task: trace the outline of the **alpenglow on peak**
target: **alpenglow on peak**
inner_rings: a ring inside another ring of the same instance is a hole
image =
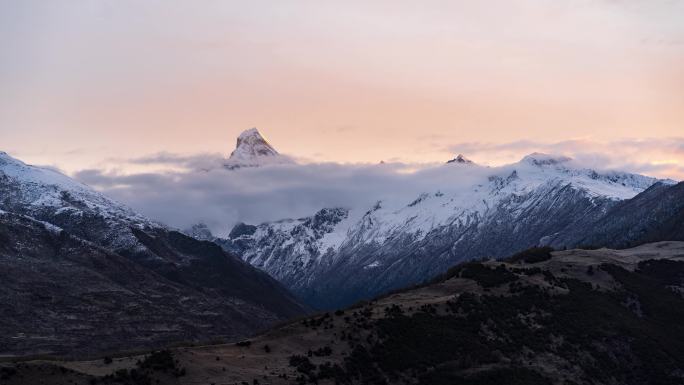
[[[243,167],[256,167],[264,165],[292,163],[289,158],[280,154],[266,141],[257,128],[252,128],[242,132],[238,137],[235,150],[231,154],[225,164],[228,169],[235,169]]]

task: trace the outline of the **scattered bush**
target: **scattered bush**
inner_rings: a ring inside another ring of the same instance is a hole
[[[312,364],[308,357],[298,355],[294,355],[289,358],[289,365],[295,367],[297,371],[306,374],[310,373],[316,368],[314,364]]]
[[[552,255],[550,254],[555,250],[550,247],[535,247],[523,251],[516,254],[504,260],[511,263],[517,263],[521,262],[528,263],[536,263],[545,261],[551,259]]]
[[[317,357],[329,356],[332,354],[332,350],[329,346],[325,346],[325,347],[320,348],[312,352],[313,355]]]
[[[17,371],[15,368],[9,367],[0,367],[0,380],[8,380],[12,378],[12,377],[16,375]]]
[[[518,385],[551,385],[552,383],[549,379],[530,369],[524,368],[503,368],[488,370],[476,373],[467,377],[455,374],[452,370],[442,368],[428,373],[420,377],[420,385],[451,385],[455,384],[464,385],[490,385],[495,384]]]
[[[493,269],[481,263],[470,263],[463,266],[460,275],[463,278],[467,278],[475,280],[478,284],[484,288],[489,288],[494,287],[517,280],[517,276],[513,273],[507,270],[504,266],[500,265]]]

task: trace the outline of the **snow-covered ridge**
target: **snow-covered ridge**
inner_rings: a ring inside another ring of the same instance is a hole
[[[166,227],[135,212],[126,206],[109,198],[86,185],[76,181],[54,169],[29,165],[2,152],[0,156],[0,197],[0,209],[16,214],[27,216],[66,230],[73,234],[87,235],[93,242],[112,249],[133,249],[141,247],[130,229],[161,228]]]
[[[571,161],[572,159],[568,157],[564,156],[557,156],[541,153],[535,152],[524,157],[520,162],[525,162],[536,166],[555,165],[566,163]]]
[[[508,167],[523,169],[544,179],[554,178],[566,181],[574,187],[584,190],[591,195],[602,196],[617,200],[629,199],[657,182],[668,184],[675,184],[676,182],[668,179],[664,180],[633,173],[613,170],[597,170],[589,168],[577,163],[571,158],[564,156],[534,153],[524,157],[521,161]]]
[[[43,167],[39,167],[28,165],[4,152],[0,150],[0,171],[5,175],[9,177],[27,182],[45,185],[49,185],[62,186],[71,190],[85,190],[89,189],[87,186],[74,180],[54,169]]]
[[[143,217],[124,205],[109,198],[82,183],[78,182],[54,169],[29,165],[12,157],[4,152],[0,152],[0,177],[7,177],[7,184],[11,183],[20,189],[22,204],[39,208],[53,207],[58,212],[72,209],[77,210],[87,209],[96,211],[105,217],[134,219],[144,223],[153,223],[148,219]],[[83,206],[78,208],[68,204],[68,200],[77,201]]]
[[[542,190],[558,186],[567,186],[584,193],[587,197],[607,199],[616,201],[631,198],[658,181],[657,179],[629,173],[611,172],[600,172],[575,166],[569,157],[557,157],[541,154],[531,154],[515,164],[496,168],[484,168],[481,176],[466,178],[457,176],[452,178],[453,182],[446,175],[444,186],[435,186],[435,191],[424,191],[408,202],[380,202],[365,214],[355,228],[367,227],[363,235],[359,234],[356,240],[365,243],[382,243],[400,233],[412,233],[415,239],[421,239],[431,232],[441,227],[455,224],[466,225],[470,218],[483,218],[502,202],[513,197],[523,198]],[[461,183],[459,187],[448,186],[452,183]],[[523,202],[518,208],[523,211],[526,207]]]
[[[255,167],[267,165],[292,163],[291,159],[278,153],[263,137],[256,128],[251,128],[241,133],[237,139],[236,147],[225,164],[225,167],[229,169],[237,169],[243,167]]]
[[[520,162],[511,165],[489,168],[478,166],[461,155],[449,162],[473,165],[481,169],[477,176],[456,174],[446,169],[443,175],[444,186],[435,186],[433,191],[424,191],[408,201],[379,201],[370,208],[347,208],[343,229],[336,223],[323,229],[330,234],[324,243],[321,235],[310,238],[308,243],[317,242],[319,247],[338,249],[347,240],[346,233],[349,228],[366,228],[365,234],[354,239],[365,243],[380,243],[398,232],[410,232],[421,238],[436,228],[455,223],[464,223],[465,218],[472,216],[482,217],[501,201],[513,197],[522,197],[548,186],[568,186],[585,194],[590,198],[599,198],[617,201],[633,197],[658,181],[669,184],[674,183],[636,174],[613,171],[601,172],[576,165],[571,158],[535,153],[524,157]],[[314,217],[299,219],[284,219],[259,225],[255,234],[248,235],[255,238],[270,236],[273,231],[283,233],[291,231],[306,221],[321,215],[320,211]],[[349,220],[359,221],[350,225]]]
[[[657,182],[669,184],[673,182],[625,172],[589,169],[567,157],[535,153],[527,156],[516,163],[498,167],[479,166],[461,155],[445,166],[417,172],[406,177],[406,187],[398,194],[389,194],[385,197],[368,197],[368,206],[324,209],[308,218],[282,220],[251,226],[249,231],[234,231],[235,236],[223,241],[223,245],[235,251],[251,264],[265,270],[302,296],[310,296],[312,303],[328,306],[325,295],[346,294],[335,306],[358,298],[359,293],[377,294],[389,288],[419,282],[463,259],[506,254],[541,243],[542,239],[553,240],[555,235],[567,229],[574,231],[599,216],[617,202],[631,198]],[[385,276],[385,280],[377,280],[378,275]]]

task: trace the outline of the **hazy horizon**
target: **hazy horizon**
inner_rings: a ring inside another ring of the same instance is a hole
[[[188,1],[90,1],[52,2],[30,1],[0,1],[0,81],[3,85],[0,95],[0,149],[28,162],[58,167],[71,175],[87,168],[131,174],[153,169],[134,160],[164,153],[187,157],[202,154],[229,154],[240,131],[257,126],[279,151],[307,162],[366,163],[388,162],[441,163],[460,152],[484,165],[508,164],[534,151],[559,153],[580,158],[593,156],[606,166],[662,177],[684,179],[684,8],[684,1],[621,1],[593,0],[566,2],[535,0],[472,2],[358,2],[341,3],[256,1],[248,3],[208,2],[201,8]]]

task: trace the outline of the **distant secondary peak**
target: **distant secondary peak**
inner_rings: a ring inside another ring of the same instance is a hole
[[[200,222],[195,224],[189,228],[183,231],[187,235],[196,239],[206,241],[213,241],[215,238],[208,226],[204,222]]]
[[[559,155],[552,155],[541,153],[536,152],[525,156],[521,161],[538,166],[555,165],[568,162],[572,160],[571,158],[565,156]]]
[[[279,154],[271,144],[266,141],[257,128],[252,128],[242,132],[238,137],[235,149],[231,154],[225,165],[230,169],[234,169],[242,167],[255,167],[267,164],[290,163],[289,159]]]
[[[471,164],[475,163],[461,154],[458,154],[457,157],[448,161],[447,160],[447,164],[452,163]]]

